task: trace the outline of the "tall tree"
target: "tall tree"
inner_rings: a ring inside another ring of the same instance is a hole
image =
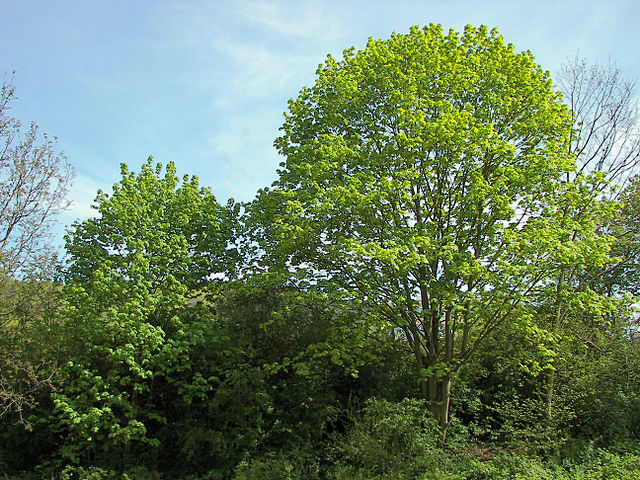
[[[634,83],[625,79],[615,65],[610,63],[606,66],[590,64],[579,56],[563,65],[557,76],[559,86],[566,102],[572,112],[574,127],[568,147],[576,162],[576,169],[567,173],[567,181],[574,181],[586,175],[590,175],[590,187],[579,203],[569,202],[565,205],[563,215],[567,221],[580,225],[589,222],[617,237],[616,257],[620,260],[603,266],[597,265],[586,268],[584,263],[576,262],[566,265],[559,271],[554,284],[555,292],[550,292],[546,300],[554,305],[543,315],[543,323],[557,339],[570,334],[570,324],[597,317],[606,322],[606,317],[612,312],[619,314],[623,302],[612,296],[613,290],[620,290],[620,286],[613,283],[622,280],[638,254],[631,249],[619,248],[625,244],[629,246],[628,239],[634,236],[634,230],[622,231],[624,222],[619,221],[627,215],[613,212],[619,207],[611,202],[608,209],[601,210],[602,218],[593,217],[593,208],[582,207],[601,200],[615,200],[628,201],[629,180],[637,170],[640,159],[640,138],[638,102],[634,99]],[[567,294],[576,290],[587,296],[595,291],[609,296],[605,303],[601,302],[596,314],[581,306],[571,305]],[[554,367],[548,374],[547,409],[547,420],[552,421],[556,371]],[[581,235],[577,228],[574,235]]]
[[[343,306],[363,304],[362,330],[386,329],[412,352],[421,389],[446,438],[453,379],[491,331],[511,321],[527,322],[534,291],[541,288],[567,262],[602,262],[609,245],[608,239],[598,237],[587,222],[579,228],[581,235],[572,235],[577,226],[567,221],[560,204],[571,199],[578,205],[588,186],[571,184],[565,180],[574,167],[569,148],[572,126],[569,112],[553,88],[548,74],[535,64],[529,52],[517,53],[494,29],[466,27],[462,34],[432,25],[378,41],[371,39],[363,51],[346,50],[341,62],[330,56],[318,69],[315,86],[303,89],[297,99],[292,100],[276,146],[285,159],[274,187],[260,192],[254,206],[256,238],[262,241],[264,263],[278,264],[294,278],[309,277],[314,285],[327,278],[342,294]]]
[[[45,339],[57,289],[50,283],[54,275],[55,257],[48,241],[57,215],[69,206],[67,195],[74,173],[64,154],[57,151],[56,141],[45,134],[41,136],[37,125],[33,122],[24,132],[21,122],[10,115],[11,104],[15,99],[15,89],[11,80],[4,79],[0,89],[0,418],[6,413],[15,414],[20,422],[29,427],[24,412],[35,405],[38,392],[48,385],[53,373],[52,366],[44,357],[49,348]],[[40,332],[39,338],[34,338],[35,332]]]

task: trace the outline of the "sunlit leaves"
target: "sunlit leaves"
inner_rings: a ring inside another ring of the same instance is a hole
[[[152,406],[155,393],[152,387],[155,378],[164,371],[157,361],[161,352],[165,357],[175,350],[174,336],[178,341],[184,329],[195,335],[184,322],[193,306],[188,298],[198,294],[202,285],[228,272],[233,252],[230,247],[234,210],[220,207],[209,189],[200,188],[196,177],[177,178],[174,164],[156,166],[149,160],[136,175],[123,164],[121,181],[114,185],[112,195],[100,191],[96,200],[97,217],[75,224],[67,237],[67,250],[70,257],[67,272],[65,326],[69,340],[68,350],[75,360],[65,368],[67,380],[63,389],[54,396],[59,425],[75,439],[63,447],[62,453],[75,462],[79,453],[95,452],[96,445],[111,448],[123,455],[136,445],[158,443],[149,433],[148,426],[166,421]]]
[[[604,264],[611,238],[597,234],[596,221],[603,214],[588,190],[590,180],[578,176],[574,185],[565,181],[574,168],[569,146],[572,129],[570,114],[551,84],[549,74],[536,65],[530,52],[518,53],[494,29],[466,27],[462,34],[432,25],[423,28],[413,27],[409,34],[393,34],[389,40],[370,39],[364,51],[346,50],[341,61],[330,57],[318,68],[316,83],[290,102],[281,135],[274,144],[285,158],[273,189],[261,192],[253,208],[263,246],[265,269],[279,265],[296,277],[327,278],[351,295],[368,300],[367,310],[402,328],[421,372],[441,363],[460,367],[490,331],[509,321],[518,321],[533,304],[538,289],[544,291],[556,271],[566,265]],[[428,397],[442,405],[440,376]]]

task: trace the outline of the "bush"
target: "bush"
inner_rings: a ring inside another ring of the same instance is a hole
[[[602,479],[621,480],[635,480],[640,478],[640,453],[630,454],[617,454],[602,450],[596,450],[591,458],[587,459],[584,463],[573,466],[570,470],[572,474],[571,480],[598,480]]]
[[[260,458],[242,461],[237,466],[233,480],[307,480],[320,478],[320,469],[317,457],[309,451],[305,451],[295,450],[295,451],[272,453],[266,455]]]
[[[438,452],[436,446],[438,439],[438,425],[429,413],[425,401],[407,398],[396,404],[383,399],[372,398],[367,400],[362,411],[352,414],[352,425],[340,447],[345,464],[367,472],[368,478],[403,478],[408,475],[413,476],[437,466]],[[357,475],[354,470],[346,467],[337,470],[339,476],[347,475]]]

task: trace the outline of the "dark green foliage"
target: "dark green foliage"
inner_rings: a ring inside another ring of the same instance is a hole
[[[217,322],[206,307],[202,306],[194,310],[192,319],[171,339],[167,342],[155,360],[158,369],[155,377],[156,405],[164,414],[164,421],[157,425],[156,435],[163,440],[158,450],[158,468],[165,472],[202,474],[215,469],[224,479],[224,472],[229,472],[243,458],[254,451],[264,438],[265,417],[272,409],[272,400],[265,382],[265,373],[251,362],[252,356],[250,351],[245,351],[232,341],[233,331],[226,329]]]
[[[337,419],[338,389],[348,376],[342,369],[324,358],[312,363],[306,360],[305,353],[308,349],[327,340],[327,330],[332,325],[333,317],[320,298],[302,294],[297,290],[271,284],[265,278],[265,282],[254,281],[249,285],[237,283],[217,291],[215,297],[216,313],[229,332],[233,332],[232,343],[245,352],[250,352],[251,362],[264,376],[271,402],[268,413],[265,417],[264,436],[261,446],[277,451],[291,451],[301,446],[319,443]]]
[[[512,329],[503,329],[496,332],[487,340],[486,347],[478,353],[478,357],[460,377],[455,387],[453,412],[477,440],[505,445],[541,448],[553,448],[563,433],[545,422],[544,411],[543,381],[551,368],[556,354],[549,349],[548,337],[536,328],[518,332]]]
[[[430,415],[425,400],[405,399],[398,403],[372,398],[366,401],[361,412],[354,412],[351,426],[340,446],[343,462],[355,469],[364,469],[372,477],[385,474],[412,477],[425,470],[437,467],[437,457],[443,453],[437,451],[438,428],[437,423]]]

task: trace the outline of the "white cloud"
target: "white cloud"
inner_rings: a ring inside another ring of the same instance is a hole
[[[345,26],[336,12],[341,12],[341,9],[326,3],[314,1],[280,2],[276,3],[264,0],[247,0],[235,2],[233,9],[234,13],[245,18],[249,23],[256,24],[281,34],[316,40],[333,40],[345,31]]]
[[[235,67],[229,74],[223,87],[227,91],[221,96],[217,97],[215,104],[219,106],[228,106],[230,101],[239,101],[239,96],[243,98],[270,97],[274,91],[280,91],[294,77],[302,70],[309,69],[310,65],[307,56],[268,48],[260,44],[237,41],[229,38],[219,38],[214,41],[214,45],[220,54],[230,59]]]
[[[68,225],[77,220],[84,220],[88,218],[97,216],[97,211],[91,208],[94,202],[98,189],[105,186],[101,186],[93,179],[83,175],[77,175],[71,188],[69,194],[69,198],[71,202],[70,208],[62,214],[63,223]]]

